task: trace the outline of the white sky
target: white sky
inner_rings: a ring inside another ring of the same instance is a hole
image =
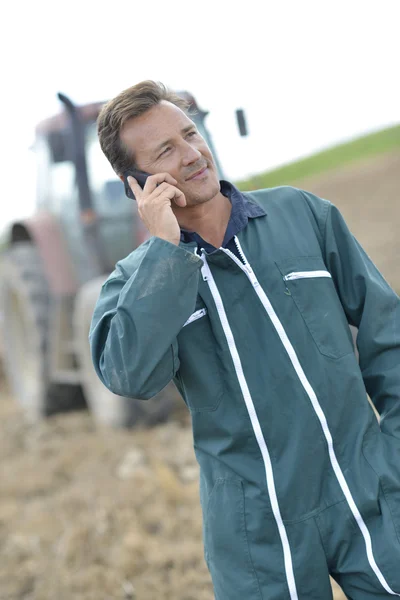
[[[188,89],[202,108],[210,111],[207,122],[227,177],[235,179],[276,166],[353,136],[400,121],[400,69],[399,0],[361,1],[266,0],[185,2],[176,0],[112,0],[26,1],[4,2],[0,17],[0,48],[2,81],[0,98],[2,141],[0,153],[3,193],[0,228],[11,219],[32,211],[34,203],[34,161],[27,149],[32,142],[35,123],[60,109],[55,93],[62,91],[78,103],[107,99],[143,79],[157,79],[176,89]],[[250,136],[239,138],[233,112],[239,107],[245,108]]]

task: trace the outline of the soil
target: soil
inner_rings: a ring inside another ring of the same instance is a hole
[[[55,416],[38,424],[27,423],[20,408],[10,395],[3,381],[0,388],[0,600],[213,600],[212,584],[203,558],[201,518],[198,485],[198,469],[194,456],[189,418],[186,412],[178,411],[169,423],[147,430],[124,431],[107,429],[95,425],[90,415],[85,411]],[[311,180],[300,182],[300,186],[330,199],[340,207],[351,228],[394,287],[400,290],[400,270],[398,266],[400,239],[397,234],[400,162],[400,154],[394,154]],[[335,600],[344,599],[343,594],[335,586]]]
[[[190,426],[181,416],[164,425],[148,430],[123,431],[97,427],[88,412],[78,412],[55,416],[40,424],[30,424],[25,421],[19,407],[3,387],[1,391],[0,422],[1,487],[0,494],[0,600],[107,600],[116,599],[165,600],[170,599],[193,600],[211,600],[213,596],[210,580],[202,555],[200,511],[198,493],[198,471],[192,447]]]

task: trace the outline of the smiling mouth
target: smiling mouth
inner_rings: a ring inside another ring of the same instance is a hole
[[[200,176],[208,169],[208,166],[206,165],[200,170],[195,173],[185,180],[187,181],[191,180]]]

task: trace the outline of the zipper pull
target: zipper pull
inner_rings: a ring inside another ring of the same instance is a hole
[[[289,275],[283,276],[283,280],[285,285],[285,291],[284,293],[289,296],[291,296],[291,293],[289,288],[287,287],[286,282],[291,280],[291,274],[287,274]]]
[[[208,265],[206,260],[204,248],[201,248],[201,253],[200,258],[202,259],[203,263],[203,267],[201,268],[201,272],[203,280],[204,282],[208,281],[207,270]]]
[[[246,263],[244,266],[249,275],[251,279],[251,284],[252,282],[253,287],[255,287],[259,286],[259,283],[256,277],[254,272],[249,263]]]

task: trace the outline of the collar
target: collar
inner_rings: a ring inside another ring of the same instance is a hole
[[[246,227],[249,218],[254,218],[267,215],[265,210],[252,199],[245,194],[239,191],[234,185],[227,181],[221,179],[220,184],[220,192],[229,199],[232,205],[231,214],[224,241],[224,245],[231,238]],[[185,243],[189,243],[201,238],[194,232],[181,229],[181,241]]]

